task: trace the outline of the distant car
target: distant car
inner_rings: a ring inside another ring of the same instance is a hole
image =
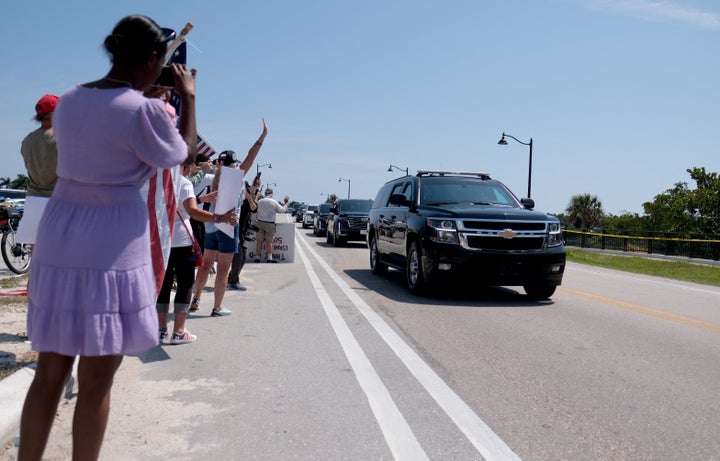
[[[20,189],[0,189],[0,201],[10,205],[14,207],[18,212],[23,213],[24,209],[25,202],[26,196],[26,190]]]
[[[331,207],[327,222],[327,226],[326,239],[327,243],[331,243],[335,246],[339,246],[348,241],[365,241],[367,233],[368,215],[370,209],[372,205],[372,200],[354,199],[340,199]]]
[[[320,204],[318,212],[315,213],[313,223],[313,235],[320,236],[325,234],[327,230],[327,219],[329,215],[332,204],[328,203]]]
[[[313,226],[313,220],[315,212],[319,209],[319,205],[309,205],[303,213],[302,220],[302,228],[304,229]]]
[[[299,205],[294,209],[296,210],[295,215],[295,221],[298,222],[302,222],[303,214],[305,210],[307,207],[307,205]]]

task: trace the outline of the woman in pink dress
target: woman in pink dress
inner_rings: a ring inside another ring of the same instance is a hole
[[[125,355],[137,355],[158,344],[155,283],[150,254],[149,216],[146,204],[140,192],[141,187],[158,168],[171,168],[194,156],[196,141],[195,110],[195,75],[183,65],[172,64],[177,93],[182,97],[183,114],[178,130],[170,121],[162,101],[144,97],[143,92],[157,79],[163,66],[169,37],[153,20],[144,16],[135,15],[122,18],[104,44],[113,65],[105,78],[73,87],[62,96],[53,116],[58,149],[58,183],[44,212],[37,238],[29,284],[28,333],[33,349],[39,352],[35,377],[26,397],[21,420],[20,460],[40,460],[44,451],[64,384],[70,374],[75,357],[79,355],[78,374],[79,389],[73,424],[73,459],[98,459],[108,418],[110,395],[114,375]]]

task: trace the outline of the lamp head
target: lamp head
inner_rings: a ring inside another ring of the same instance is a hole
[[[505,138],[505,134],[503,133],[501,138],[498,142],[499,145],[506,145],[508,144]]]
[[[394,171],[392,169],[392,165],[390,165],[387,171],[390,172]]]

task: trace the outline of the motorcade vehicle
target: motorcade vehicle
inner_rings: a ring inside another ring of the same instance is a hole
[[[315,213],[319,208],[319,205],[308,205],[303,213],[302,220],[302,229],[308,228],[313,226],[313,222]]]
[[[414,176],[406,176],[389,181],[381,187],[369,213],[367,240],[370,253],[370,269],[375,274],[384,274],[390,266],[405,271],[406,284],[412,293],[422,294],[434,287],[459,282],[491,286],[522,286],[529,297],[535,299],[548,299],[562,282],[566,257],[560,222],[557,218],[535,210],[535,202],[529,198],[518,199],[504,184],[485,173],[425,170]]]
[[[297,222],[302,222],[304,212],[307,207],[307,205],[298,205],[297,207],[296,205],[295,220]]]
[[[319,205],[319,209],[315,214],[313,220],[313,234],[317,236],[321,236],[325,234],[327,229],[327,219],[329,215],[332,204],[330,203],[323,203]]]
[[[327,220],[326,242],[335,246],[339,246],[349,241],[366,241],[368,217],[368,213],[373,203],[372,200],[360,199],[339,199],[331,206]]]

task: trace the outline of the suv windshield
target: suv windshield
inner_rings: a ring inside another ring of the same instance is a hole
[[[311,205],[307,207],[306,212],[314,212],[318,210],[318,206],[316,205]]]
[[[340,211],[351,212],[368,212],[372,205],[372,201],[368,200],[345,200],[340,203]]]
[[[321,213],[328,214],[331,207],[331,204],[329,203],[324,203],[320,205],[319,212]]]
[[[518,207],[517,203],[513,196],[505,189],[497,183],[492,182],[471,180],[467,181],[458,180],[457,178],[447,179],[442,179],[432,178],[422,182],[420,189],[420,205],[437,205],[457,203],[486,204],[510,206]]]

